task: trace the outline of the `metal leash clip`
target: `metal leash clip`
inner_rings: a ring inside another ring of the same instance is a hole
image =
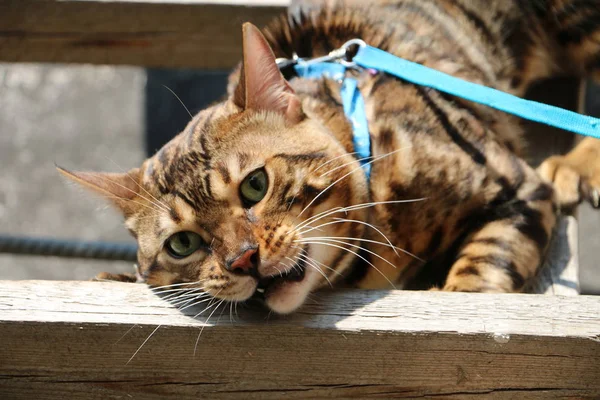
[[[301,58],[294,52],[292,59],[284,58],[277,58],[276,63],[280,70],[283,70],[299,64],[308,65],[326,62],[337,62],[349,68],[354,68],[358,66],[353,62],[353,58],[361,47],[365,47],[367,43],[360,39],[351,39],[338,48],[333,50],[324,56],[309,59],[305,58]]]

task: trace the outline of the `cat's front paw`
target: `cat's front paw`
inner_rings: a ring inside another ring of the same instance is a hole
[[[559,207],[564,210],[571,209],[582,201],[587,201],[595,208],[600,208],[600,140],[590,138],[586,138],[573,150],[565,156],[553,156],[545,160],[538,168],[538,172],[545,181],[551,183],[555,190],[556,200]]]
[[[132,273],[125,273],[117,274],[106,272],[101,272],[94,277],[91,281],[102,281],[100,282],[109,281],[116,281],[130,283],[137,283],[138,279],[136,275]]]

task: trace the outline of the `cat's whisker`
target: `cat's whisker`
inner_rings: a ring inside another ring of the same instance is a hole
[[[182,296],[191,294],[193,291],[197,295],[203,295],[203,288],[181,288],[177,289],[173,289],[161,291],[154,291],[154,294],[158,295],[160,299],[172,305],[174,300],[176,300]],[[168,292],[171,293],[161,298],[161,295]],[[151,307],[151,305],[149,304],[144,307]]]
[[[229,313],[230,317],[230,321],[231,323],[235,322],[233,314],[233,309],[234,303],[238,303],[235,301],[230,301]]]
[[[358,257],[364,261],[368,264],[384,277],[390,284],[392,288],[396,289],[395,285],[391,282],[387,276],[372,263],[364,257],[354,251],[341,246],[339,246],[335,244],[323,242],[311,242],[308,244],[320,245],[329,246],[337,248],[348,252],[353,254]]]
[[[291,268],[293,271],[297,270],[298,267],[299,257],[300,256],[296,255],[292,258],[291,258],[287,256],[285,258],[289,260],[291,263]]]
[[[177,307],[181,305],[186,305],[182,303],[188,303],[189,301],[193,301],[205,298],[210,295],[206,293],[191,293],[193,294],[180,295],[182,296],[176,298],[169,302],[173,305]],[[192,300],[189,299],[191,298]]]
[[[381,201],[375,202],[371,202],[354,205],[341,208],[344,211],[353,211],[359,209],[371,207],[379,205],[394,204],[412,203],[417,202],[428,200],[427,196],[422,198],[409,199],[399,200]]]
[[[193,297],[192,298],[185,301],[179,302],[179,304],[173,305],[180,311],[182,311],[190,307],[193,307],[206,301],[207,301],[211,300],[205,296]]]
[[[218,324],[220,320],[223,315],[224,311],[225,311],[226,307],[222,307],[221,312],[219,315],[219,318],[218,316],[216,324]],[[219,307],[220,306],[216,307],[219,308]]]
[[[348,242],[340,240],[330,239],[321,239],[321,241],[331,242],[336,243],[344,244],[352,247],[357,248],[375,256],[382,260],[394,268],[397,268],[394,264],[380,255],[359,245],[358,245]],[[313,241],[308,241],[307,239],[306,243],[313,243]]]
[[[214,301],[214,297],[208,297],[210,298],[202,297],[196,302],[195,302],[192,304],[187,305],[181,308],[178,309],[181,311],[182,311],[188,308],[193,307],[199,304],[201,304],[208,301],[210,305],[210,303],[213,299]],[[197,315],[193,317],[194,319]]]
[[[162,299],[162,300],[167,302],[173,304],[173,302],[190,294],[187,290],[183,292],[171,293],[171,294],[163,298]],[[195,294],[199,294],[197,293],[192,293]]]
[[[332,187],[339,182],[344,179],[351,174],[364,168],[365,165],[369,165],[375,162],[394,154],[406,149],[404,147],[377,157],[370,161],[353,169],[349,172],[345,174],[329,185],[313,198],[305,208],[298,214],[297,218],[299,218],[317,199]]]
[[[107,156],[106,156],[108,160],[112,162],[114,164],[120,169],[122,173],[125,173],[134,184],[135,184],[159,204],[167,208],[167,210],[171,208],[166,204],[158,199],[149,192],[139,183],[129,175],[129,173],[111,158]]]
[[[196,281],[190,282],[185,282],[172,284],[160,286],[154,286],[150,287],[151,290],[155,290],[163,288],[172,287],[183,286],[196,284],[203,283],[206,281],[204,280],[200,280]]]
[[[184,307],[197,300],[198,300],[198,297],[194,296],[183,299],[181,299],[176,302],[172,303],[172,305],[179,309],[181,308],[179,307]]]
[[[278,266],[273,266],[279,273],[280,278],[282,275],[283,277],[283,271],[282,271],[278,268],[276,267]],[[285,268],[285,264],[284,264],[280,261],[277,265],[281,264],[284,265]]]
[[[203,288],[199,287],[191,287],[187,288],[180,288],[170,289],[164,290],[154,291],[155,294],[160,295],[167,293],[180,292],[184,292],[196,290],[200,290]]]
[[[195,315],[194,315],[193,319],[197,318],[200,315],[204,312],[219,299],[216,297],[222,290],[221,288],[218,292],[209,299],[203,300],[206,301],[210,300],[206,308]]]
[[[311,172],[314,173],[316,172],[325,166],[338,159],[349,155],[351,156],[359,153],[357,152],[353,152],[349,153],[345,153],[335,157],[325,162],[314,170]]]
[[[333,284],[331,282],[322,270],[317,265],[312,262],[312,260],[306,259],[305,258],[305,262],[311,267],[323,276],[326,281],[327,281],[331,288],[333,288]],[[289,257],[285,257],[287,258],[291,260]],[[299,256],[296,257],[300,258]]]
[[[307,225],[313,222],[315,222],[322,218],[326,217],[328,215],[338,212],[344,208],[342,207],[336,207],[323,211],[308,218],[304,221],[297,225],[291,230],[287,234],[292,233],[297,231]]]
[[[192,298],[188,298],[179,300],[175,303],[173,303],[174,306],[179,309],[180,307],[184,307],[197,300],[198,300],[198,297],[194,296],[190,297]]]
[[[426,261],[412,253],[408,251],[397,246],[392,246],[388,243],[357,237],[340,237],[336,236],[328,237],[314,237],[306,238],[308,240],[317,240],[332,239],[330,238],[337,239],[354,240],[363,242],[376,244],[388,247],[391,247],[402,252],[407,255],[412,257],[424,263]],[[303,238],[297,241],[302,241],[306,239]]]
[[[205,327],[207,326],[210,319],[215,312],[219,307],[225,300],[226,299],[222,299],[220,302],[216,303],[216,306],[205,321],[200,331],[196,341],[193,354],[194,356],[195,357],[198,344],[201,336]]]
[[[401,257],[396,250],[395,247],[385,234],[379,229],[373,225],[369,223],[363,221],[351,219],[333,218],[337,221],[335,221],[320,225],[319,227],[334,224],[337,222],[341,223],[346,222],[356,223],[364,225],[371,228],[377,232],[383,237],[393,250],[398,257]],[[302,232],[301,235],[303,235],[315,229],[311,228]]]
[[[135,324],[134,324],[114,343],[113,342],[113,346],[117,344],[123,339],[137,326],[139,325]]]
[[[156,203],[137,192],[121,184],[116,181],[106,177],[105,179],[110,182],[134,194],[138,196],[152,204],[158,208],[164,211],[169,212],[171,208]],[[131,201],[133,200],[128,200]]]
[[[336,213],[343,212],[353,211],[378,205],[393,204],[397,204],[417,202],[426,200],[429,198],[415,198],[417,199],[395,200],[388,201],[370,202],[364,203],[343,207],[337,207],[324,211],[309,218],[302,223],[297,225],[292,231],[296,231],[304,226],[308,225],[310,223],[316,222],[323,218]]]
[[[356,162],[360,162],[371,159],[372,157],[373,156],[369,156],[358,159],[354,159],[354,158],[350,161],[332,168],[320,175],[320,177],[322,177],[326,176],[332,172],[333,172],[339,169],[343,168]]]
[[[194,117],[190,111],[184,103],[176,93],[171,89],[167,86],[163,84],[162,86],[172,93],[174,97],[178,100],[187,112],[190,117],[191,118],[193,119]]]
[[[331,169],[319,176],[321,176],[321,177],[325,176],[334,171],[342,168],[355,162],[360,162],[371,159],[372,157],[373,156],[369,156],[351,161]],[[406,149],[412,147],[412,145],[408,145],[410,146],[405,146],[398,150],[400,150]]]
[[[128,365],[138,353],[142,348],[148,341],[158,330],[162,325],[158,325],[143,342],[138,348],[135,352],[130,358],[127,362],[126,365]]]
[[[341,277],[343,277],[343,275],[339,272],[336,270],[313,258],[305,254],[302,254],[301,257],[307,259],[307,260],[311,260],[324,268],[325,268],[331,271]]]
[[[134,200],[116,196],[112,195],[113,194],[107,195],[105,193],[104,197],[108,199],[115,199],[117,200],[130,202],[141,206],[149,209],[158,213],[163,211],[165,211],[156,207],[148,206],[149,205]],[[101,189],[97,189],[101,191],[103,190]],[[107,193],[109,192],[104,192]]]
[[[199,289],[178,292],[172,293],[162,298],[161,299],[171,304],[175,301],[186,296],[193,295],[198,296],[205,295],[205,293],[202,288],[197,288]]]

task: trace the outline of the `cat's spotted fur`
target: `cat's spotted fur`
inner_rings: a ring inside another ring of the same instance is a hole
[[[600,7],[596,1],[559,0],[395,0],[362,6],[331,6],[294,13],[275,22],[264,31],[267,42],[254,26],[244,26],[244,66],[232,73],[228,100],[199,113],[181,133],[140,167],[126,174],[64,173],[114,199],[139,244],[139,278],[155,287],[189,282],[218,298],[243,302],[255,293],[259,280],[302,267],[307,270],[302,281],[270,280],[264,295],[268,307],[283,314],[299,308],[310,291],[327,284],[349,281],[363,288],[411,287],[421,271],[443,271],[445,278],[439,288],[450,291],[489,292],[520,292],[540,265],[556,221],[557,207],[589,198],[597,207],[600,184],[600,142],[588,138],[568,156],[551,158],[536,172],[523,161],[524,142],[517,118],[382,74],[356,73],[366,104],[374,160],[369,183],[353,154],[351,128],[344,115],[339,95],[339,83],[328,79],[284,81],[274,63],[274,57],[310,57],[323,55],[352,38],[361,38],[373,46],[461,78],[520,95],[536,80],[559,74],[600,75]],[[200,234],[208,246],[179,261],[164,252],[164,241],[176,232],[188,230]],[[251,172],[264,166],[270,185],[266,197],[253,207],[245,208],[239,196],[239,183]],[[243,275],[230,272],[227,266],[249,248],[258,249],[259,261],[257,274]],[[361,204],[357,207],[315,217],[318,213]],[[102,277],[130,280],[126,275]]]

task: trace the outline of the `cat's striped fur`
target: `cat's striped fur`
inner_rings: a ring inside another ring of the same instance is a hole
[[[140,278],[155,287],[189,282],[218,298],[241,302],[254,294],[259,278],[277,275],[303,264],[307,274],[301,282],[273,281],[265,293],[267,306],[279,313],[291,312],[302,304],[309,292],[330,282],[350,282],[364,288],[411,287],[442,272],[441,289],[451,291],[490,292],[521,292],[540,264],[549,241],[561,198],[576,203],[586,196],[597,203],[600,186],[600,144],[587,138],[573,154],[548,160],[537,173],[523,161],[525,147],[518,121],[511,116],[382,74],[357,73],[368,116],[374,162],[368,183],[353,154],[351,130],[342,110],[338,82],[325,79],[283,81],[263,38],[253,26],[244,26],[244,63],[231,75],[229,99],[199,113],[180,134],[140,167],[127,174],[66,173],[74,179],[109,195],[124,212],[128,227],[138,239]],[[351,38],[361,38],[371,45],[452,75],[520,95],[538,79],[561,74],[600,75],[600,4],[596,1],[560,0],[397,0],[371,2],[368,7],[335,5],[296,11],[274,22],[263,32],[276,57],[311,57],[325,54]],[[181,229],[198,232],[210,246],[183,260],[174,260],[164,253],[164,240]],[[263,201],[247,209],[239,199],[238,185],[248,173],[264,165],[269,177],[269,191]],[[224,266],[248,247],[257,248],[261,258],[257,276],[233,274]],[[327,209],[365,205],[327,214]],[[104,275],[109,278],[129,279],[123,276]]]

